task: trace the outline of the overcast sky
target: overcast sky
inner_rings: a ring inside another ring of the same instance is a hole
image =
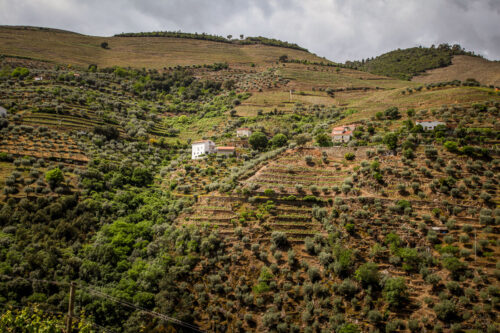
[[[203,32],[225,36],[229,35],[264,36],[296,43],[321,56],[340,62],[370,57],[395,49],[421,45],[428,46],[445,42],[452,44],[457,43],[492,60],[500,60],[500,0],[252,0],[248,1],[238,0],[0,0],[0,24],[41,26],[64,29],[91,35],[109,36],[117,33],[168,30],[181,30],[187,32]]]

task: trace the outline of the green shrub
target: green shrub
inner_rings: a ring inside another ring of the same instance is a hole
[[[436,288],[439,284],[441,282],[441,278],[439,275],[435,274],[429,274],[425,279],[427,283],[431,284],[434,287],[432,288]]]
[[[450,152],[454,153],[458,153],[459,151],[458,144],[456,142],[452,141],[447,141],[444,143],[444,147]]]
[[[376,324],[380,323],[383,319],[383,317],[381,313],[379,311],[375,310],[370,310],[368,313],[367,317],[369,321]]]
[[[386,119],[398,119],[402,116],[401,115],[398,108],[396,107],[390,107],[384,111],[384,115]]]
[[[314,202],[322,202],[322,199],[317,197],[313,195],[308,195],[303,197],[303,201]]]
[[[349,279],[345,279],[338,287],[338,289],[339,293],[347,297],[351,297],[355,295],[358,291],[358,286],[353,282]]]
[[[319,269],[315,267],[310,267],[307,272],[311,281],[313,283],[317,281],[321,278],[321,275]]]
[[[58,168],[54,168],[54,169],[47,171],[45,175],[45,179],[49,184],[52,188],[54,188],[61,184],[64,180],[64,175],[62,171]]]
[[[389,333],[396,332],[401,329],[404,329],[405,327],[405,322],[399,319],[395,319],[395,320],[388,322],[386,326],[386,333]]]
[[[396,277],[394,278],[390,278],[385,281],[383,292],[384,297],[391,307],[395,308],[402,305],[406,302],[408,298],[407,287],[404,278],[400,277]]]
[[[287,145],[288,144],[288,140],[286,136],[287,135],[281,134],[283,133],[279,133],[275,135],[269,142],[273,147],[283,147]]]
[[[338,333],[360,333],[361,331],[358,327],[357,325],[350,323],[346,323],[348,324],[344,324],[338,329]]]
[[[283,247],[289,244],[287,238],[286,233],[277,231],[273,231],[271,235],[271,243],[278,247]]]
[[[269,282],[275,277],[273,275],[267,267],[263,266],[260,273],[258,280],[258,283],[253,287],[253,291],[257,294],[261,294],[270,290]]]
[[[455,257],[447,257],[443,259],[442,264],[443,262],[443,267],[450,271],[451,275],[453,279],[458,279],[462,272],[467,268],[466,264]]]
[[[352,153],[348,152],[350,153],[346,153],[344,156],[345,159],[349,161],[353,160],[355,159],[355,155],[356,154]]]
[[[267,196],[273,196],[275,195],[275,191],[272,189],[268,189],[264,190],[264,195]]]
[[[252,147],[253,149],[258,150],[262,150],[266,148],[268,143],[268,140],[265,134],[261,132],[257,131],[256,130],[249,138],[249,143]]]
[[[398,141],[398,137],[397,134],[393,133],[388,133],[384,136],[383,141],[386,145],[387,145],[388,149],[393,150],[397,148]]]
[[[441,302],[436,304],[433,309],[439,319],[444,321],[448,321],[457,316],[457,309],[456,304],[449,300],[444,300]]]
[[[327,147],[332,146],[332,141],[329,135],[325,133],[318,133],[320,134],[316,135],[315,140],[318,146],[323,147]]]
[[[378,264],[371,262],[367,262],[358,268],[355,273],[355,278],[365,287],[371,286],[373,287],[377,287],[379,283],[380,279],[380,275],[378,271]]]
[[[408,329],[412,332],[418,332],[420,331],[420,327],[419,322],[417,319],[410,319],[408,322]]]
[[[11,75],[12,77],[16,77],[20,79],[24,79],[26,77],[30,74],[30,72],[28,68],[21,67],[17,67],[12,71]]]

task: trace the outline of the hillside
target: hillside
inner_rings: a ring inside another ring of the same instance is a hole
[[[113,37],[104,39],[59,31],[3,29],[2,41],[13,40],[8,49],[18,49],[17,57],[0,57],[0,106],[8,111],[0,121],[0,329],[44,323],[62,333],[62,314],[67,311],[70,282],[76,283],[74,324],[89,332],[426,332],[494,332],[500,330],[500,268],[499,121],[500,93],[488,86],[447,82],[424,84],[347,68],[321,65],[322,60],[302,51],[262,45],[244,45],[165,37]],[[192,160],[192,143],[210,139],[219,147],[234,147],[235,155],[226,155],[223,150]],[[36,47],[56,46],[57,54],[44,49],[41,54],[56,62],[63,58],[82,67],[62,66],[22,57],[34,57]],[[333,142],[332,129],[346,124],[354,127],[345,142]],[[416,124],[426,119],[443,122],[430,131]],[[163,57],[152,50],[176,46],[178,52]],[[276,62],[283,53],[294,59],[310,58],[310,62]],[[96,68],[84,65],[92,56],[105,62]],[[238,136],[239,127],[254,131],[250,138]],[[165,61],[188,65],[162,69]],[[101,40],[109,41],[110,51],[100,48]],[[208,60],[195,52],[208,48]],[[114,52],[122,56],[110,58],[103,52]],[[228,62],[223,69],[213,62]],[[29,40],[38,46],[18,43]],[[124,57],[130,50],[131,63]],[[122,67],[104,68],[119,63]]]
[[[458,45],[451,46],[447,44],[442,44],[437,47],[418,47],[394,50],[373,58],[360,61],[349,61],[344,64],[348,67],[361,70],[380,75],[384,75],[404,80],[408,80],[418,74],[430,69],[445,67],[451,65],[453,55],[473,55],[473,53],[465,51]]]
[[[101,67],[109,67],[116,66],[140,68],[161,69],[165,67],[209,64],[227,62],[233,65],[244,65],[248,66],[253,63],[260,66],[268,66],[276,62],[281,55],[285,54],[294,59],[303,59],[316,62],[326,61],[308,52],[299,50],[259,44],[251,45],[244,45],[193,39],[164,37],[102,37],[88,36],[65,31],[46,29],[27,29],[20,27],[14,27],[0,26],[0,54],[12,56],[27,57],[49,61],[60,64],[69,64],[86,67],[90,64],[95,64]],[[108,43],[109,49],[105,49],[100,46],[104,42]]]
[[[500,61],[491,61],[481,58],[462,55],[463,56],[454,56],[452,60],[452,64],[446,67],[429,70],[412,78],[412,81],[417,82],[424,83],[443,82],[457,80],[465,81],[470,78],[472,78],[483,84],[500,87]]]

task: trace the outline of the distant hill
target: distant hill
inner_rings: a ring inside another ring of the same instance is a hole
[[[308,50],[299,46],[297,44],[270,38],[260,36],[258,37],[248,37],[239,39],[232,39],[231,34],[226,37],[202,33],[201,34],[195,33],[189,33],[177,31],[160,31],[156,32],[125,33],[115,35],[115,37],[168,37],[192,39],[213,41],[220,42],[243,45],[247,45],[258,44],[281,47],[300,50],[308,52]]]
[[[442,44],[437,47],[433,46],[429,48],[423,47],[416,47],[404,49],[398,49],[381,55],[377,57],[360,61],[349,61],[344,64],[351,68],[365,71],[380,75],[384,75],[405,80],[409,80],[413,77],[427,70],[432,69],[445,67],[451,65],[453,55],[464,55],[475,56],[474,53],[468,52],[462,49],[460,45],[455,45],[451,46],[447,44]]]
[[[412,81],[425,83],[442,82],[457,80],[465,81],[469,78],[473,78],[483,84],[490,85],[500,86],[500,61],[490,61],[482,58],[463,55],[459,56],[454,56],[451,65],[446,67],[429,70],[413,78]]]
[[[246,65],[267,66],[276,62],[280,56],[286,55],[291,59],[301,59],[313,62],[326,61],[294,44],[261,37],[252,37],[236,42],[227,41],[223,43],[202,38],[210,35],[199,35],[197,39],[177,36],[170,36],[161,38],[149,36],[139,37],[141,33],[136,36],[122,37],[117,36],[109,37],[89,36],[61,30],[33,27],[0,26],[0,55],[23,57],[50,61],[55,63],[76,65],[86,67],[90,64],[96,64],[100,67],[120,66],[125,67],[162,69],[163,67],[211,64],[222,62],[227,62],[231,65]],[[108,48],[101,47],[101,43],[107,43]]]

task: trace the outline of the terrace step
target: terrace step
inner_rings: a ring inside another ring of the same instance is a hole
[[[270,219],[268,222],[271,224],[281,224],[300,225],[312,225],[316,224],[312,219],[306,220],[295,220],[277,219]]]
[[[277,212],[282,214],[284,215],[288,214],[292,214],[311,213],[311,209],[309,208],[305,208],[289,207],[291,208],[278,207],[276,210]]]
[[[278,215],[276,216],[275,216],[274,220],[285,221],[312,221],[312,217],[308,216],[298,216],[288,215],[290,216],[284,215]]]
[[[304,238],[313,236],[317,234],[321,234],[321,232],[317,231],[307,231],[299,229],[273,229],[273,231],[277,231],[285,233],[287,236],[301,238],[303,237]]]
[[[306,230],[316,230],[313,228],[318,226],[314,225],[304,225],[293,223],[273,223],[271,227],[273,230],[277,228],[290,230],[291,228],[295,229]]]
[[[228,222],[236,218],[236,216],[232,217],[224,217],[206,216],[191,216],[190,219],[191,220],[197,221],[202,220],[217,221],[224,222]]]

